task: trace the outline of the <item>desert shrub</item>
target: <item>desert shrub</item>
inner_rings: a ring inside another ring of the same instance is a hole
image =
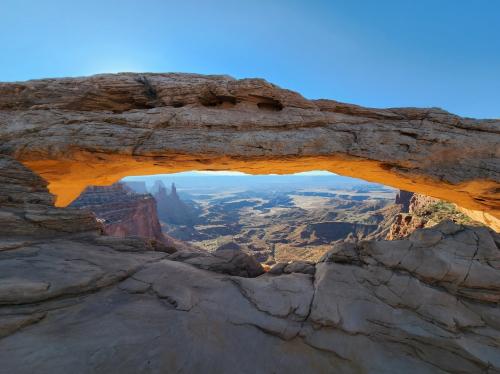
[[[469,225],[478,224],[466,215],[459,211],[454,204],[443,201],[439,201],[424,207],[419,211],[415,213],[427,220],[426,227],[433,226],[446,219],[449,219],[459,224],[465,224]]]

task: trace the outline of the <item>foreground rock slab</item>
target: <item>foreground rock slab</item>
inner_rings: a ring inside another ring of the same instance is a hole
[[[462,292],[451,292],[420,272],[394,271],[360,247],[336,249],[324,262],[317,264],[315,276],[299,273],[244,278],[206,271],[181,262],[157,257],[159,253],[145,252],[139,260],[136,253],[116,252],[115,260],[125,263],[142,261],[142,266],[122,275],[120,279],[113,278],[111,268],[108,286],[88,293],[87,280],[81,281],[83,275],[94,274],[85,266],[72,267],[65,278],[37,271],[38,282],[33,286],[32,276],[2,257],[0,263],[8,264],[17,275],[17,285],[24,293],[35,292],[37,299],[18,298],[15,303],[5,297],[6,289],[0,289],[3,305],[0,309],[4,337],[0,341],[0,359],[5,370],[18,373],[41,372],[142,372],[233,373],[236,366],[241,373],[357,372],[462,372],[479,373],[500,370],[499,312],[498,303],[490,301],[490,296],[461,297]],[[71,281],[78,284],[71,294],[58,293],[47,299],[42,287],[36,287],[44,281],[59,288]],[[500,288],[500,271],[490,278],[488,286],[470,281],[469,287],[479,287],[495,294]],[[388,251],[393,257],[404,251],[407,244],[403,241]],[[103,254],[90,253],[96,263],[112,252],[102,247]],[[24,249],[10,253],[19,261],[25,256]],[[475,231],[464,228],[453,235],[474,235]],[[358,257],[347,260],[341,254],[348,249]],[[449,260],[450,267],[455,267],[460,262],[458,258]],[[54,251],[51,256],[67,257],[65,252]],[[38,259],[48,267],[54,259]],[[443,236],[441,245],[454,238]],[[478,264],[486,260],[479,257],[475,260]]]

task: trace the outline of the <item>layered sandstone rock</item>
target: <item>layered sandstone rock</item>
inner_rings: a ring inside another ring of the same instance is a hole
[[[413,192],[402,190],[400,190],[397,194],[395,200],[395,204],[397,204],[401,206],[401,212],[404,213],[409,213],[411,200],[415,194]]]
[[[425,227],[426,220],[416,215],[408,214],[402,214],[400,213],[395,216],[392,224],[386,236],[386,240],[397,240],[402,239],[407,237],[411,234],[417,229]]]
[[[155,200],[151,195],[134,193],[123,184],[117,183],[111,186],[93,186],[87,187],[84,191],[70,206],[82,209],[87,209],[94,213],[98,220],[103,223],[105,233],[109,235],[121,237],[137,236],[150,239],[156,240],[168,245],[171,244],[166,236],[162,233],[157,213]]]
[[[440,200],[426,195],[412,193],[411,196],[408,207],[408,209],[407,213],[414,214],[418,214],[424,210],[431,205],[435,204],[440,202]]]
[[[420,194],[416,194],[408,191],[400,190],[395,199],[395,204],[401,206],[401,213],[396,214],[386,236],[386,240],[396,240],[408,237],[412,233],[417,229],[425,227],[427,219],[419,214],[418,213],[429,205],[440,200]]]
[[[207,76],[191,74],[123,74],[78,78],[52,79],[0,84],[0,153],[8,154],[22,161],[49,181],[51,191],[58,195],[58,205],[67,205],[89,184],[110,184],[127,175],[161,173],[193,169],[240,170],[252,173],[287,172],[322,169],[381,183],[451,201],[470,210],[481,211],[485,221],[498,228],[499,153],[499,121],[461,118],[439,109],[372,109],[326,100],[309,101],[298,94],[257,79],[237,80],[227,76]]]
[[[400,191],[396,198],[396,205],[401,205],[402,213],[396,214],[388,231],[384,237],[388,240],[396,240],[408,237],[411,234],[417,229],[427,227],[431,227],[439,223],[444,220],[449,220],[458,224],[463,224],[480,225],[480,223],[471,219],[471,218],[463,213],[454,205],[432,197],[405,191]]]
[[[47,191],[47,182],[18,162],[0,154],[0,238],[11,237],[35,237],[50,238],[70,234],[97,234],[102,231],[102,226],[98,223],[90,212],[81,211],[75,208],[62,209],[54,207],[54,196]]]
[[[362,373],[500,372],[500,307],[500,237],[486,227],[466,227],[447,221],[430,229],[416,230],[407,241],[368,241],[338,244],[317,264],[301,262],[280,265],[281,269],[251,279],[242,276],[259,276],[258,265],[229,249],[216,255],[181,252],[170,255],[155,251],[150,242],[101,235],[97,224],[81,211],[70,208],[54,208],[43,180],[9,157],[1,156],[0,213],[5,221],[15,216],[17,231],[2,231],[0,238],[0,359],[3,371],[11,373],[44,373],[175,372],[238,373],[321,373],[325,372]],[[37,211],[38,230],[34,230],[32,211]],[[70,224],[67,216],[85,218]]]

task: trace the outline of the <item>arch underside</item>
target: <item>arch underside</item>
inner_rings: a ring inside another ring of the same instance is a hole
[[[480,221],[499,231],[500,225],[495,208],[487,211],[483,202],[477,200],[477,196],[481,196],[481,189],[485,196],[491,196],[491,190],[496,189],[496,184],[488,181],[474,181],[453,185],[417,175],[396,173],[384,164],[376,161],[358,159],[341,155],[314,157],[259,158],[250,159],[196,155],[172,155],[161,157],[131,157],[120,155],[99,155],[82,153],[76,156],[76,160],[48,160],[26,161],[25,165],[38,173],[49,182],[48,188],[56,197],[56,206],[64,207],[71,203],[89,185],[110,185],[127,176],[163,174],[197,170],[241,171],[250,174],[287,174],[315,170],[323,170],[346,176],[357,178],[431,196],[453,202],[473,219]]]

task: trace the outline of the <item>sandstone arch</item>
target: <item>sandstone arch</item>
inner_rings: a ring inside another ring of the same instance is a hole
[[[49,188],[57,197],[57,206],[67,205],[87,184],[110,184],[127,175],[163,173],[195,169],[224,170],[238,170],[253,173],[285,173],[317,169],[327,170],[429,195],[454,202],[474,216],[498,230],[500,187],[500,120],[479,120],[462,118],[436,108],[424,109],[407,108],[373,109],[326,100],[307,100],[295,92],[285,90],[260,79],[236,80],[227,76],[207,76],[191,74],[144,74],[122,73],[79,78],[50,79],[0,84],[0,153],[14,157],[44,177],[49,183]]]

